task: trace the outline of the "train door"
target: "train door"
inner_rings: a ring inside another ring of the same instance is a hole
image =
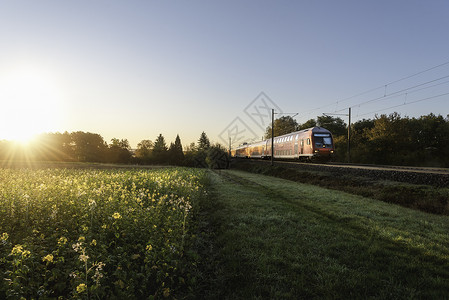
[[[300,144],[300,154],[303,154],[304,152],[304,141],[305,140],[301,139]]]

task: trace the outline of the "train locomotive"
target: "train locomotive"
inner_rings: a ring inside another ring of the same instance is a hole
[[[333,137],[330,131],[321,127],[313,127],[310,128],[275,137],[274,140],[274,158],[279,159],[319,160],[326,161],[330,160],[333,157],[334,149]],[[245,143],[236,148],[231,150],[231,157],[248,158],[271,158],[271,146],[272,138],[249,144]]]

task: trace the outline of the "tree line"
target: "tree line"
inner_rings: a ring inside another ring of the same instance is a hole
[[[137,149],[132,150],[127,139],[112,138],[110,143],[106,142],[100,134],[78,131],[77,132],[51,133],[45,133],[38,135],[29,145],[24,146],[12,141],[0,141],[0,160],[7,161],[44,161],[77,162],[112,163],[133,164],[155,164],[202,167],[227,167],[227,151],[220,145],[211,143],[205,132],[200,135],[197,143],[192,143],[184,150],[179,135],[177,135],[175,141],[168,146],[163,135],[159,134],[155,140],[143,140],[137,145]]]
[[[388,115],[383,114],[372,119],[364,119],[351,124],[350,157],[348,157],[348,126],[341,118],[329,116],[319,116],[315,119],[311,119],[303,124],[299,124],[292,118],[288,116],[275,120],[274,128],[275,136],[316,126],[324,127],[332,132],[336,149],[335,160],[341,162],[350,161],[356,163],[425,166],[449,167],[449,115],[445,118],[440,115],[429,114],[418,118],[402,117],[396,112]],[[271,138],[271,126],[267,126],[265,138]]]

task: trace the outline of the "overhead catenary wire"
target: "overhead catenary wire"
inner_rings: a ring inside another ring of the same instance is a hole
[[[382,96],[371,99],[354,105],[349,106],[354,107],[358,106],[359,107],[362,105],[382,100],[384,100],[404,95],[409,94],[427,89],[448,83],[449,83],[449,81],[447,81],[419,89],[413,90],[414,89],[421,86],[424,86],[431,83],[444,79],[449,78],[449,75],[447,75],[442,77],[419,84],[398,91]],[[336,110],[335,112],[346,110],[348,108],[343,108],[345,109]]]
[[[449,75],[445,76],[422,83],[388,94],[387,93],[387,87],[394,84],[398,83],[425,73],[442,67],[448,65],[449,65],[449,61],[445,62],[437,65],[412,74],[393,81],[387,83],[383,85],[373,88],[367,90],[349,97],[335,101],[331,103],[309,110],[303,112],[301,115],[304,116],[310,115],[311,112],[323,109],[335,105],[335,112],[346,110],[350,107],[359,107],[365,104],[390,98],[394,96],[404,95],[403,92],[408,91],[421,86],[444,79],[449,77]],[[347,107],[337,110],[338,105],[344,102],[367,94],[375,91],[381,89],[385,89],[383,96],[375,98],[351,105]],[[448,81],[413,91],[408,92],[408,94],[421,90],[429,88],[448,83]],[[407,102],[406,105],[415,103],[421,101],[413,101],[411,102]],[[398,106],[394,106],[380,110],[381,111],[393,108]],[[365,113],[361,115],[366,115],[370,113]],[[399,106],[403,106],[405,104],[399,105]]]
[[[362,116],[371,114],[399,107],[416,103],[430,100],[441,97],[449,95],[449,92],[443,94],[432,96],[421,99],[416,100],[408,102],[386,108],[374,111],[367,113],[361,114],[358,116]]]

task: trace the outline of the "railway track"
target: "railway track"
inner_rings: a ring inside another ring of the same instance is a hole
[[[392,171],[401,172],[409,172],[431,174],[442,174],[449,175],[449,168],[440,168],[422,167],[400,166],[375,165],[354,164],[340,163],[309,163],[297,162],[285,161],[287,162],[279,161],[275,162],[278,163],[286,163],[304,165],[312,165],[326,167],[344,168],[366,170]]]
[[[427,168],[400,166],[368,165],[353,164],[333,163],[310,163],[290,161],[275,161],[275,166],[282,166],[288,168],[300,169],[301,171],[324,172],[331,173],[335,176],[350,176],[365,177],[380,180],[386,180],[416,184],[430,185],[440,187],[449,187],[449,169],[441,168]],[[270,161],[256,160],[251,160],[250,163],[255,163],[270,164]]]

